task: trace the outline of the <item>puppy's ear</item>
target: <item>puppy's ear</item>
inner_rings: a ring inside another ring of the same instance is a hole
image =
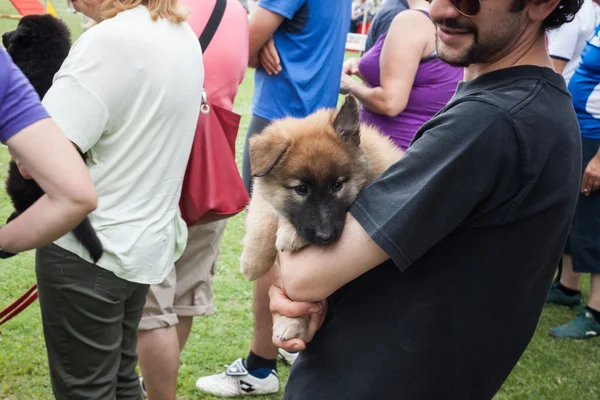
[[[356,146],[360,146],[360,125],[358,104],[356,100],[352,95],[348,95],[336,116],[333,122],[333,126],[336,132],[342,139],[348,143]]]
[[[267,175],[284,159],[291,144],[289,138],[275,126],[271,125],[266,128],[260,133],[250,138],[249,142],[249,146],[251,173],[253,177],[262,177]]]

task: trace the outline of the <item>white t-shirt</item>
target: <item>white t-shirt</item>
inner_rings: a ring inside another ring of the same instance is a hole
[[[53,85],[44,98],[43,104],[68,138],[87,154],[87,165],[98,194],[98,208],[89,216],[106,252],[96,265],[111,271],[121,278],[138,283],[153,284],[161,282],[184,250],[187,239],[187,228],[179,213],[178,205],[184,175],[192,144],[200,109],[204,72],[201,49],[197,38],[187,23],[175,24],[162,19],[153,22],[146,7],[139,6],[95,25],[79,37],[54,80]],[[70,233],[54,243],[91,262],[87,252]]]
[[[592,0],[584,0],[584,3],[571,22],[564,24],[558,29],[549,32],[548,37],[548,43],[549,55],[555,58],[559,58],[568,61],[562,74],[568,84],[570,79],[581,61],[581,53],[587,41],[593,33],[595,28],[600,22],[600,6]]]

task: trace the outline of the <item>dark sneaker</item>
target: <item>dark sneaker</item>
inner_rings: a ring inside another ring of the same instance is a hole
[[[549,335],[556,338],[575,339],[589,339],[600,335],[600,322],[597,321],[589,311],[584,308],[580,310],[576,317],[564,325],[550,329]]]
[[[567,295],[558,288],[558,282],[554,282],[551,287],[546,300],[546,304],[553,304],[566,306],[571,308],[580,307],[582,304],[582,296],[581,292],[577,293],[576,295],[570,296]]]

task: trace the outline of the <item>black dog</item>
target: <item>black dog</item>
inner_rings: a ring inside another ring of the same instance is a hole
[[[13,61],[30,81],[41,99],[52,85],[53,77],[60,68],[68,54],[71,46],[70,32],[67,26],[60,20],[50,15],[32,15],[21,18],[15,31],[3,33],[2,38],[3,44]],[[7,222],[11,221],[41,197],[45,193],[33,179],[25,179],[20,173],[15,162],[10,161],[6,189],[16,211],[8,218]],[[87,250],[95,263],[103,254],[102,245],[87,217],[73,230],[74,236]]]

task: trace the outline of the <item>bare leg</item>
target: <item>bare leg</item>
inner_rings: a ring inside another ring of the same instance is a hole
[[[571,256],[563,254],[562,259],[562,271],[560,279],[560,283],[564,286],[569,289],[576,290],[580,290],[581,273],[577,273],[573,271],[573,265]],[[600,286],[598,289],[600,290]]]
[[[594,310],[600,311],[600,274],[591,274],[591,286],[590,295],[588,301],[588,306]]]
[[[139,363],[148,395],[149,399],[156,400],[176,400],[176,395],[177,377],[178,373],[180,348],[177,329],[175,325],[170,327],[161,328],[145,331],[138,331],[138,342],[137,349],[139,356]]]
[[[177,331],[178,340],[180,349],[180,353],[182,351],[186,343],[188,338],[191,331],[193,321],[193,317],[184,317],[178,316],[179,323],[175,326]]]
[[[272,343],[272,335],[273,323],[269,305],[270,303],[268,292],[271,286],[276,281],[276,268],[272,268],[269,272],[255,282],[253,296],[253,302],[254,332],[251,350],[255,354],[266,359],[277,359],[278,351],[277,347]]]

